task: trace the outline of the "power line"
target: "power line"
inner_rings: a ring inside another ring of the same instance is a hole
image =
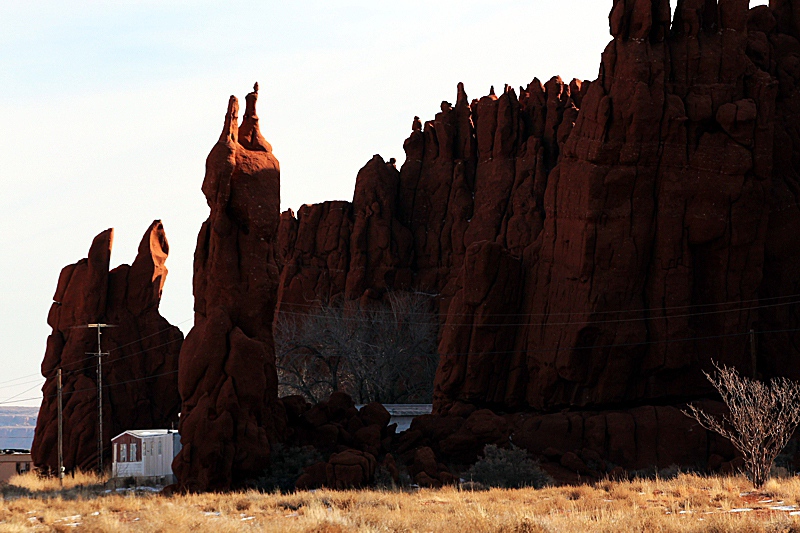
[[[532,324],[528,323],[506,324],[493,324],[492,327],[550,326],[581,325],[667,319],[746,311],[798,304],[800,300],[713,311],[707,311],[664,316],[638,317],[607,320]],[[800,297],[800,293],[783,296],[747,300],[631,310],[605,311],[591,312],[595,314],[628,313],[648,311],[652,312],[670,310],[730,305],[755,302],[765,302]],[[696,340],[719,338],[750,334],[747,332],[714,336],[623,344],[604,345],[556,349],[555,351],[565,350],[631,346],[667,342],[685,342]],[[525,313],[485,314],[481,316],[513,316],[517,317],[532,316],[560,316],[577,314],[575,311],[570,313]],[[369,313],[402,314],[422,314],[433,317],[439,316],[468,316],[472,314],[460,313],[395,313],[389,310],[370,310]],[[183,340],[176,339],[132,353],[113,361],[117,362]],[[170,326],[151,334],[109,350],[109,352],[116,351],[172,329],[174,325]],[[38,398],[14,399],[40,385],[37,385],[0,402],[1,404],[32,400]],[[277,314],[288,314],[311,318],[328,318],[328,315],[283,311]],[[93,359],[94,355],[68,363],[64,366],[72,366]],[[350,317],[335,317],[339,319],[367,322],[368,318]],[[32,374],[0,382],[0,384],[7,383],[38,375]],[[786,330],[764,331],[758,333],[797,332],[800,328]],[[511,352],[481,352],[485,354],[519,353],[516,350]],[[9,385],[0,388],[8,388],[34,382],[30,381],[25,383]],[[445,324],[445,326],[470,326],[474,324]],[[291,304],[295,305],[305,305],[318,308],[318,304]],[[456,356],[480,354],[442,354]],[[68,370],[69,373],[87,369]],[[181,324],[193,319],[189,318],[177,324]],[[326,356],[342,356],[334,354],[326,354]],[[296,355],[301,358],[309,355]],[[416,324],[412,322],[405,322],[409,324]],[[138,379],[150,379],[147,377]]]
[[[121,382],[102,385],[104,389],[135,382],[147,380],[172,374],[178,373],[178,369],[173,371],[150,375]],[[0,401],[0,405],[8,403],[15,403],[32,400],[41,399],[45,399],[57,397],[57,394],[52,394],[35,397],[10,401],[12,397],[6,400]],[[70,395],[74,393],[91,391],[95,390],[95,386],[91,388],[77,389],[62,393],[66,396]],[[32,389],[28,389],[29,390],[19,394],[26,392]]]
[[[656,320],[745,311],[796,304],[800,301],[790,301],[770,304],[723,310],[692,313],[686,313],[679,315],[648,317],[641,317],[600,321],[571,322],[532,324],[527,323],[511,324],[494,324],[493,327],[504,326],[502,327],[542,326],[584,325],[602,323],[615,323],[646,320]],[[799,294],[763,299],[757,299],[738,302],[728,302],[699,304],[695,307],[708,307],[718,305],[729,305],[737,303],[745,303],[763,301],[772,301],[800,296]],[[182,340],[182,338],[173,340],[135,352],[114,360],[115,363]],[[138,343],[145,339],[171,329],[170,327],[115,348],[109,351],[116,351],[124,347]],[[299,313],[284,311],[284,313],[310,318],[328,318],[328,315],[323,315],[311,313]],[[542,316],[537,314],[509,313],[510,314],[497,315],[487,314],[482,316]],[[69,367],[95,358],[92,356],[68,363],[64,366]],[[335,317],[353,321],[368,322],[368,318],[352,317]],[[685,309],[693,306],[672,306],[654,310],[677,309]],[[596,314],[615,313],[630,313],[636,310],[613,311],[599,312]],[[449,316],[467,316],[466,314],[442,313]],[[552,316],[571,314],[576,313],[553,313]],[[456,326],[473,324],[445,324],[444,325]],[[73,369],[66,372],[82,371],[86,369]],[[436,313],[429,313],[430,316],[435,317]],[[416,323],[406,322],[410,324]]]
[[[732,301],[698,304],[690,304],[679,306],[654,307],[626,310],[626,309],[602,311],[590,311],[593,315],[608,314],[654,312],[683,309],[700,308],[716,306],[732,305],[762,302],[793,298],[800,298],[800,292],[796,294],[766,298],[759,298],[747,300],[736,300]],[[578,311],[570,312],[544,313],[488,313],[481,316],[504,317],[508,316],[521,317],[540,316],[544,317],[557,316],[569,316],[583,313]],[[306,307],[314,309],[325,305],[321,300],[305,303],[299,303],[281,302],[281,304],[291,307]],[[419,314],[423,315],[432,314],[439,316],[470,316],[474,313],[438,313],[408,312],[407,314]],[[372,309],[368,311],[374,314],[387,314],[392,315],[397,313],[390,310]],[[284,311],[276,311],[275,315],[284,314],[307,314],[303,313]],[[429,295],[433,297],[438,295]]]
[[[47,379],[42,376],[39,376],[39,378],[35,380],[32,380],[20,383],[2,386],[0,386],[0,389],[11,388],[23,386],[32,383],[36,382],[38,383],[42,383],[42,379],[43,380]]]
[[[30,374],[11,379],[3,381],[0,381],[0,385],[11,382],[16,381],[30,377],[37,376],[41,376],[41,373],[32,373],[34,374]]]
[[[487,326],[496,327],[545,327],[575,325],[587,325],[659,320],[681,318],[748,311],[781,306],[800,304],[800,299],[794,301],[730,309],[659,316],[660,315],[628,318],[601,320],[565,322],[521,323],[507,323],[487,324]],[[279,313],[289,315],[313,318],[333,318],[337,320],[342,320],[356,322],[373,322],[367,317],[337,315],[333,316],[324,314],[305,313],[288,311]],[[473,326],[475,323],[450,323],[444,322],[442,327],[465,326]],[[444,313],[437,316],[474,316],[475,312],[468,314],[463,313],[453,314]],[[430,322],[419,322],[403,321],[404,324],[417,325],[424,325]],[[394,316],[402,316],[410,313],[397,312]],[[430,313],[431,318],[436,318],[436,313]],[[519,314],[518,316],[535,316],[533,315]],[[480,316],[499,316],[489,314]],[[370,314],[371,310],[366,310],[366,314]],[[503,316],[516,316],[508,314]],[[338,311],[341,308],[333,308]],[[582,314],[576,312],[570,314]],[[590,312],[586,314],[595,314]]]
[[[582,350],[588,350],[602,348],[615,348],[686,342],[743,336],[750,336],[750,331],[734,333],[693,337],[624,343],[618,343],[582,346],[574,346],[554,348],[542,348],[514,350],[470,352],[447,354],[434,354],[440,357],[459,357],[466,356],[530,354]],[[349,357],[354,354],[284,354],[279,357],[311,357],[315,356],[328,357]],[[798,332],[800,328],[760,331],[759,334],[766,334]],[[388,353],[381,354],[357,354],[363,357],[381,357],[393,355]],[[395,356],[412,357],[405,354],[394,354]]]
[[[178,373],[178,370],[171,371],[157,374],[155,374],[111,384],[104,384],[103,387],[105,389],[135,382],[142,381],[173,374]],[[95,386],[91,388],[77,389],[62,393],[66,396],[80,392],[86,392],[95,390]],[[45,399],[52,398],[58,396],[55,394],[48,395],[42,397]],[[31,398],[19,400],[15,400],[13,403],[35,399],[39,399],[38,398]],[[0,405],[8,403],[7,399],[6,401],[0,401]]]
[[[585,346],[546,349],[514,350],[483,352],[470,352],[451,354],[436,354],[442,357],[496,355],[507,355],[580,350],[603,348],[611,348],[666,344],[681,342],[688,342],[750,335],[750,331],[725,334],[660,340]],[[178,369],[167,372],[145,376],[121,382],[103,385],[104,389],[178,373]],[[32,388],[17,395],[0,402],[0,405],[39,399],[43,397],[35,397],[22,399],[13,399]],[[800,328],[760,331],[759,334],[785,333],[798,332]],[[94,390],[93,388],[78,389],[63,393],[67,395]],[[351,354],[323,354],[324,357],[343,357]],[[57,396],[52,394],[44,397],[45,399]],[[309,357],[309,355],[298,355],[298,357]],[[384,356],[392,354],[379,354],[376,356]],[[415,357],[404,355],[404,357]]]
[[[118,362],[152,350],[166,346],[183,340],[182,338],[180,339],[174,339],[155,346],[150,347],[143,350],[137,351],[122,357],[117,358],[110,362],[116,363]],[[78,368],[80,369],[67,370],[68,373],[80,372],[87,369],[85,368]],[[75,362],[69,364],[75,364],[79,362],[84,362],[88,360],[93,359],[93,357],[88,357]]]
[[[142,350],[114,360],[113,362],[115,363],[122,360],[139,355],[153,349],[159,348],[177,342],[183,339],[177,339],[170,341]],[[0,405],[7,403],[18,396],[19,394],[14,396],[10,397],[5,400],[0,401]],[[34,398],[28,398],[20,400],[15,400],[10,403],[16,403],[24,401],[39,399],[38,397]],[[70,371],[67,371],[67,373],[79,372],[87,369],[75,369]],[[20,394],[23,394],[35,388],[40,385],[37,385],[24,391]],[[83,361],[92,359],[95,357],[90,357],[80,360]],[[47,380],[48,378],[44,377],[43,379]]]
[[[12,396],[4,401],[0,402],[0,405],[7,403],[11,400],[34,389],[39,387],[39,385],[35,385],[35,386],[29,388],[13,396]],[[16,401],[12,403],[16,403],[22,401],[28,401],[26,400],[16,400]]]
[[[187,319],[155,332],[151,334],[125,344],[116,347],[109,350],[109,352],[117,351],[128,346],[139,343],[143,340],[147,339],[160,334],[187,322],[193,320],[193,316]]]

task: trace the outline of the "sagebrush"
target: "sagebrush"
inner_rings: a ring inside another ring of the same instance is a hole
[[[773,378],[769,384],[739,375],[736,369],[714,364],[716,371],[713,375],[705,373],[706,377],[717,390],[730,413],[717,418],[691,405],[683,413],[695,420],[703,427],[729,439],[744,459],[747,476],[756,487],[760,487],[767,481],[773,461],[784,448],[800,423],[800,384],[785,378]]]
[[[486,487],[504,488],[508,489],[528,487],[539,488],[549,485],[552,481],[546,473],[531,459],[526,451],[513,445],[510,449],[500,448],[493,444],[484,446],[483,457],[470,467],[465,477],[469,481],[476,482]]]
[[[310,466],[323,460],[317,449],[310,446],[298,447],[286,447],[281,444],[276,444],[273,448],[270,455],[270,466],[264,474],[255,481],[253,488],[262,492],[275,492],[288,493],[294,490],[296,480],[302,475],[304,467]]]

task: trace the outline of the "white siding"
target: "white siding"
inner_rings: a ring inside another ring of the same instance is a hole
[[[115,477],[132,477],[143,476],[143,462],[119,462],[114,465],[115,466],[114,471]]]
[[[172,461],[171,448],[172,435],[168,434],[142,438],[143,450],[144,476],[160,477],[172,474],[171,465]]]

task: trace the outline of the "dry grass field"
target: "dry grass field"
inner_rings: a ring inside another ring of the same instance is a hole
[[[92,477],[70,480],[70,488],[60,492],[52,481],[38,484],[32,475],[11,480],[13,485],[0,489],[0,532],[42,531],[47,532],[166,532],[187,531],[220,533],[250,531],[313,533],[432,532],[440,533],[637,532],[741,532],[800,533],[800,479],[770,480],[760,492],[752,492],[752,486],[742,477],[705,477],[682,475],[672,480],[602,481],[590,486],[511,490],[465,491],[452,488],[414,491],[316,491],[284,495],[253,492],[165,497],[141,491],[109,492]]]

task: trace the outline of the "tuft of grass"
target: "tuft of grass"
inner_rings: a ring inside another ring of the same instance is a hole
[[[18,474],[14,475],[9,479],[8,484],[13,487],[17,487],[32,492],[37,492],[58,491],[62,489],[68,490],[80,487],[91,487],[105,484],[108,480],[108,476],[100,476],[93,472],[85,472],[78,470],[69,475],[66,475],[63,480],[63,488],[60,484],[58,477],[41,476],[36,471],[30,471],[23,474]]]

